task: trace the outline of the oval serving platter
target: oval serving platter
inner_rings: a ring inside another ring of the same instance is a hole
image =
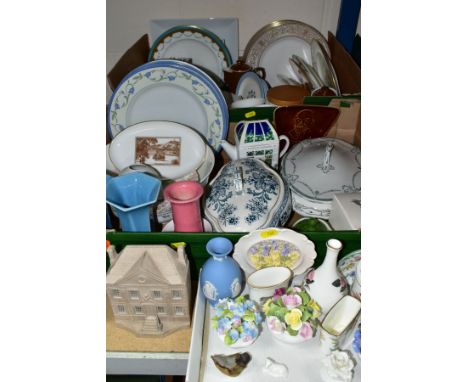
[[[178,60],[158,60],[141,65],[129,73],[115,89],[109,103],[107,124],[109,133],[112,138],[121,131],[128,127],[144,121],[160,120],[176,122],[193,128],[199,132],[216,151],[220,150],[220,141],[226,138],[229,125],[229,111],[225,100],[221,91],[214,81],[205,73],[193,65]]]
[[[115,136],[109,146],[109,155],[112,162],[119,171],[135,163],[147,164],[156,168],[163,177],[170,179],[176,179],[192,172],[198,168],[204,158],[207,146],[196,131],[178,123],[166,121],[147,121],[131,126]]]

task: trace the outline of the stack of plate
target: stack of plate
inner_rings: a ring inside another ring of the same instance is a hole
[[[144,121],[170,121],[189,126],[200,133],[214,150],[220,151],[220,141],[226,138],[229,125],[229,113],[225,99],[219,87],[207,74],[193,65],[178,60],[157,60],[140,66],[129,73],[116,88],[111,98],[108,113],[108,127],[109,133],[112,138],[128,127]]]
[[[260,67],[264,68],[266,73],[266,79],[272,87],[284,84],[284,78],[297,78],[289,62],[291,55],[296,55],[300,57],[309,64],[312,65],[312,42],[317,41],[323,48],[328,57],[330,53],[326,39],[317,29],[305,23],[294,20],[279,20],[267,25],[262,28],[249,40],[244,53],[244,61],[253,68]]]
[[[261,28],[249,41],[244,52],[244,60],[249,66],[265,68],[266,79],[272,87],[286,84],[291,85],[297,85],[304,84],[308,85],[310,91],[327,88],[331,94],[341,95],[338,80],[330,58],[330,51],[325,37],[315,28],[305,23],[294,20],[278,20]]]
[[[233,64],[232,59],[229,51],[225,44],[217,35],[205,28],[194,25],[178,25],[167,30],[156,38],[153,43],[149,53],[148,61],[152,61],[158,59],[175,59],[192,62],[195,65],[206,68],[215,73],[218,77],[223,78],[223,70]]]
[[[294,211],[301,215],[329,219],[333,195],[339,192],[361,192],[360,177],[361,173],[360,156],[360,149],[346,142],[335,138],[318,138],[305,140],[296,144],[283,158],[281,172],[291,191]]]

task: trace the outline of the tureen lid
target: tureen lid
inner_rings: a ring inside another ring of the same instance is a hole
[[[340,139],[324,137],[315,139],[306,139],[297,144],[287,153],[283,159],[281,172],[292,191],[308,199],[327,201],[332,200],[334,194],[338,192],[357,192],[361,190],[360,180],[361,174],[360,149]]]
[[[260,160],[253,158],[246,158],[232,161],[223,166],[217,175],[210,183],[211,187],[205,201],[205,216],[214,226],[217,231],[232,232],[248,232],[266,226],[272,221],[281,205],[285,194],[285,189],[282,177]]]

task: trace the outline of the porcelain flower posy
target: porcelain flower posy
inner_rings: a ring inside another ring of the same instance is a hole
[[[258,310],[254,302],[244,297],[246,296],[240,296],[233,300],[228,298],[220,300],[215,306],[215,315],[212,319],[212,327],[217,330],[218,335],[224,337],[224,343],[230,346],[237,343],[242,344],[252,343],[259,336],[259,327],[263,320],[262,314]]]
[[[352,358],[348,352],[339,350],[333,350],[323,361],[325,368],[325,370],[329,378],[336,381],[351,382],[353,375],[353,371],[355,364]]]
[[[321,313],[320,306],[313,300],[309,296],[304,290],[298,287],[291,287],[286,290],[284,288],[280,289],[276,289],[272,298],[268,299],[264,305],[263,309],[267,317],[266,321],[269,329],[275,333],[286,333],[292,336],[300,336],[307,340],[316,335],[319,322],[318,319]]]

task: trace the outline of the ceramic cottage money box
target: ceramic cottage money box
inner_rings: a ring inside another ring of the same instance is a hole
[[[268,120],[264,120],[242,121],[235,126],[235,146],[230,144],[226,140],[221,141],[221,145],[232,161],[243,158],[258,158],[274,168],[278,167],[279,158],[285,154],[289,146],[289,139],[284,135],[278,136],[275,130]],[[285,144],[281,152],[279,150],[280,140],[284,140]]]

